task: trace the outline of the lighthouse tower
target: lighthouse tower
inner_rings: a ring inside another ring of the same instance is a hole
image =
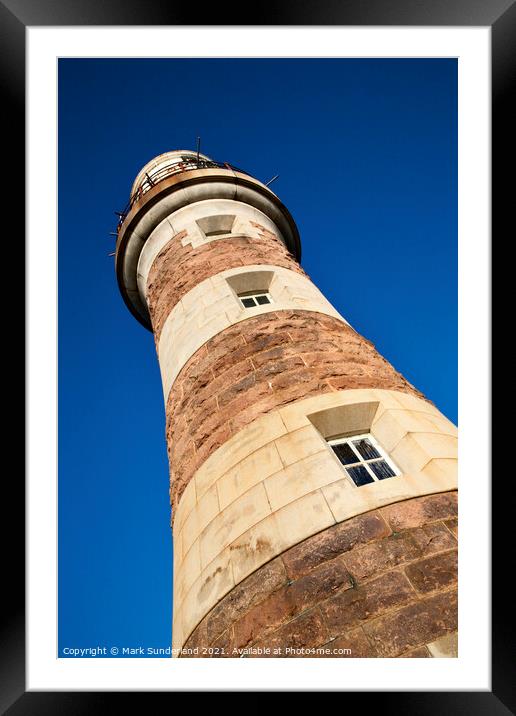
[[[244,171],[194,152],[178,150],[162,154],[145,165],[134,181],[127,210],[120,218],[116,251],[116,275],[123,299],[137,320],[153,332],[161,372],[165,405],[174,552],[173,645],[184,656],[266,656],[431,657],[456,655],[457,439],[455,426],[411,384],[399,374],[321,293],[300,266],[301,245],[295,222],[274,191]]]

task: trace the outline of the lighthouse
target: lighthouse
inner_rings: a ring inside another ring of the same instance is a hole
[[[457,655],[457,429],[438,408],[403,377],[345,317],[345,306],[332,306],[301,266],[301,241],[293,216],[271,188],[241,169],[193,151],[179,150],[165,153],[147,163],[134,180],[129,201],[118,226],[115,262],[118,286],[128,309],[141,324],[153,332],[162,379],[170,476],[171,521],[173,534],[173,648],[180,657],[452,657]]]

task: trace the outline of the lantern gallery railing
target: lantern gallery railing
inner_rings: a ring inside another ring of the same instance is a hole
[[[147,173],[144,180],[138,187],[136,191],[132,194],[128,203],[122,212],[115,212],[119,218],[117,232],[134,204],[140,200],[144,194],[165,179],[173,175],[195,170],[217,168],[231,170],[250,176],[249,173],[227,163],[203,159],[194,157],[185,157],[181,160],[172,162],[156,170],[155,172]]]

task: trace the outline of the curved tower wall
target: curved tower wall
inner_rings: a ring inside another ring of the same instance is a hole
[[[271,190],[251,177],[226,166],[190,168],[164,177],[136,200],[121,225],[117,249],[117,273],[123,296],[134,314],[154,332],[164,391],[174,546],[174,600],[173,645],[197,652],[207,647],[216,656],[251,647],[296,655],[296,649],[329,648],[332,655],[371,656],[451,656],[456,625],[456,427],[410,384],[332,306],[299,265],[300,243],[292,217]],[[399,474],[357,487],[327,441],[333,437],[370,434]],[[266,293],[270,302],[245,308],[241,295]],[[152,165],[162,172],[166,162],[157,158]]]

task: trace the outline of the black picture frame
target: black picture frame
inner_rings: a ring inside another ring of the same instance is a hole
[[[3,94],[3,161],[9,169],[4,186],[4,205],[16,219],[16,234],[20,236],[25,212],[23,190],[24,183],[22,155],[25,144],[25,34],[26,26],[138,25],[198,25],[199,14],[203,25],[229,25],[490,26],[492,35],[492,222],[493,236],[500,235],[511,226],[513,182],[506,179],[513,174],[513,121],[509,105],[516,74],[516,5],[513,0],[323,0],[316,2],[282,2],[277,0],[249,5],[227,1],[224,6],[169,3],[160,0],[0,0],[0,75]],[[0,637],[0,712],[15,716],[40,713],[82,714],[112,709],[114,698],[122,694],[86,692],[25,692],[25,660],[24,491],[23,478],[11,468],[4,478],[4,599]],[[444,712],[455,714],[516,714],[513,681],[515,659],[513,634],[514,614],[512,590],[499,586],[492,595],[492,691],[420,692],[368,693],[368,697],[376,698],[382,711],[422,715]],[[492,568],[500,586],[513,553],[512,541],[505,541],[504,530],[512,515],[501,485],[493,485],[492,509]],[[157,694],[130,693],[131,705],[136,708],[149,698]],[[23,244],[20,238],[15,248],[17,266],[23,266]],[[19,325],[20,304],[23,296],[18,283],[14,289],[19,297],[16,307],[15,323]],[[8,511],[12,519],[8,526],[5,515]]]

